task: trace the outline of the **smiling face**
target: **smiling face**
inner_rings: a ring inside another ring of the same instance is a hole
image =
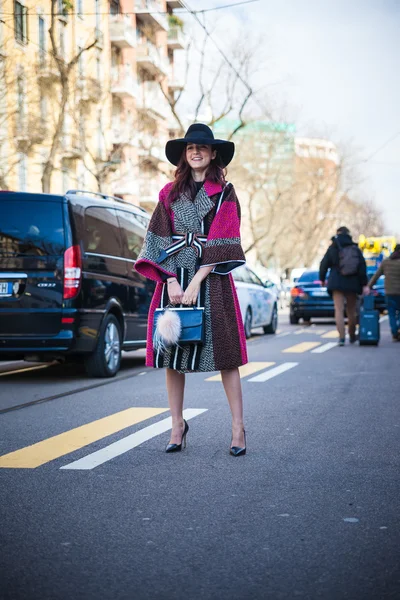
[[[186,149],[186,159],[189,165],[193,171],[201,172],[205,172],[210,163],[216,156],[216,151],[212,149],[212,145],[207,145],[187,144]]]

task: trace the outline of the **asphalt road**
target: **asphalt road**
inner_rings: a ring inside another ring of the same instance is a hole
[[[229,412],[220,381],[206,379],[216,374],[197,374],[188,377],[185,407],[190,428],[187,447],[181,454],[165,455],[169,424],[163,372],[144,368],[143,352],[126,354],[121,371],[114,381],[87,379],[79,366],[44,366],[23,363],[0,365],[0,547],[1,599],[47,600],[244,599],[400,599],[400,507],[399,460],[400,344],[391,343],[387,322],[383,322],[380,347],[336,346],[331,322],[306,327],[286,325],[285,315],[278,336],[254,336],[248,344],[250,364],[243,372],[248,453],[236,459],[229,455],[230,433]]]

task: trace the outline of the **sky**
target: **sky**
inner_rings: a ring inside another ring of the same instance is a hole
[[[388,235],[396,234],[400,237],[400,0],[282,0],[260,0],[248,4],[205,13],[205,23],[224,52],[237,33],[242,33],[249,40],[262,36],[263,40],[260,61],[265,65],[262,76],[267,93],[274,105],[283,107],[287,120],[294,121],[299,135],[327,137],[351,150],[363,179],[362,190],[366,198],[374,200],[383,213]],[[235,3],[240,0],[191,0],[188,4],[192,10],[213,8]],[[253,87],[260,86],[260,75],[257,81],[252,82]],[[193,17],[185,17],[185,21],[194,23]]]

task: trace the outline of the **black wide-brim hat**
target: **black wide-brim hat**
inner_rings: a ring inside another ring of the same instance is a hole
[[[190,126],[187,131],[184,138],[173,140],[167,142],[165,150],[167,158],[173,165],[177,166],[184,150],[187,144],[210,145],[216,149],[223,165],[225,167],[230,163],[234,155],[235,149],[234,143],[230,141],[215,139],[212,131],[206,124],[196,123]]]

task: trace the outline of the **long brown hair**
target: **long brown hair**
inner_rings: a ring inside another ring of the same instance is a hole
[[[186,146],[185,146],[174,175],[174,181],[168,196],[168,200],[170,203],[177,199],[183,192],[191,198],[195,197],[197,190],[196,184],[192,177],[191,168],[186,159]],[[213,158],[208,167],[205,175],[205,179],[224,186],[226,182],[226,170],[223,166],[218,151],[214,160]],[[212,146],[212,150],[216,150],[216,148]]]

